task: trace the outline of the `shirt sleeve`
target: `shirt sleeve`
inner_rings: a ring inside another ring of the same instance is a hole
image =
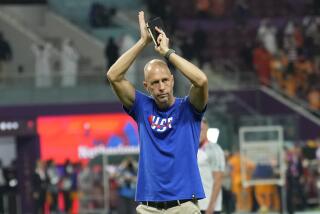
[[[215,172],[220,171],[224,172],[225,170],[225,160],[224,153],[220,146],[217,144],[209,143],[211,144],[208,150],[208,155],[210,159],[210,166],[211,170]]]
[[[185,99],[186,102],[194,116],[198,119],[201,120],[207,108],[207,103],[204,109],[200,112],[191,104],[189,96],[186,96]]]
[[[132,107],[130,108],[125,108],[127,107],[123,106],[124,111],[134,119],[136,120],[138,116],[139,112],[139,110],[142,104],[144,99],[147,96],[141,92],[137,90],[135,92],[135,99]]]

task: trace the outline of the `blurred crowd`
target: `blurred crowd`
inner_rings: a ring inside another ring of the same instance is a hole
[[[87,163],[72,163],[67,159],[63,165],[56,165],[53,160],[38,160],[32,177],[32,196],[34,203],[35,213],[72,213],[108,210],[110,214],[126,214],[135,213],[135,208],[138,204],[134,201],[136,188],[137,170],[137,162],[135,157],[122,155],[119,162],[103,166],[103,161],[91,160]],[[241,157],[241,152],[237,150],[230,152],[225,150],[226,166],[223,181],[223,209],[224,213],[245,212],[280,212],[284,204],[290,213],[319,208],[320,202],[320,139],[294,144],[286,141],[283,149],[285,168],[284,179],[285,185],[271,184],[245,185],[241,172]],[[18,180],[15,175],[14,167],[4,168],[0,166],[0,178],[1,198],[10,193],[17,195]],[[272,170],[265,166],[259,166],[254,163],[246,162],[246,180],[261,178],[279,178],[279,170]],[[285,201],[281,201],[285,192]]]
[[[283,92],[289,97],[299,99],[305,101],[310,109],[317,111],[320,110],[320,87],[319,83],[320,77],[320,17],[305,17],[302,22],[288,21],[284,29],[279,29],[268,20],[263,20],[258,28],[257,37],[257,43],[252,52],[254,69],[255,69],[262,84],[269,85]]]
[[[126,214],[135,213],[136,202],[134,201],[136,184],[137,164],[135,160],[131,157],[125,157],[121,163],[103,167],[102,163],[93,161],[86,164],[80,163],[72,163],[67,159],[63,165],[56,165],[53,160],[44,161],[40,160],[37,161],[32,180],[33,188],[32,187],[33,194],[35,213],[68,213],[91,212],[102,212],[109,209],[109,213],[113,213]]]
[[[245,166],[241,166],[241,159],[247,157],[241,157],[241,153],[237,151],[230,154],[226,151],[227,169],[225,173],[224,186],[224,209],[227,214],[233,211],[240,212],[254,212],[258,211],[262,213],[273,212],[279,212],[285,207],[290,214],[296,211],[302,211],[315,209],[319,209],[320,201],[320,140],[308,140],[310,141],[294,144],[289,142],[285,143],[283,150],[284,154],[285,170],[285,182],[283,187],[276,184],[258,184],[251,186],[244,185],[241,173],[241,167],[246,167],[245,180],[251,180],[257,176],[258,165],[248,162]],[[263,173],[259,173],[267,178],[275,175],[269,174],[268,168],[263,168]]]
[[[12,213],[15,213],[17,210],[16,204],[17,200],[16,196],[18,192],[18,181],[16,169],[16,162],[14,161],[13,160],[9,166],[4,166],[0,157],[0,213],[5,213],[5,209],[9,210],[11,214]]]

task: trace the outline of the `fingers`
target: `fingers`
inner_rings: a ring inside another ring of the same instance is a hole
[[[160,44],[163,38],[163,34],[159,34],[158,38],[157,39],[157,43]]]
[[[159,28],[156,26],[155,28],[157,32],[164,35],[165,37],[166,35],[163,30]]]
[[[146,26],[145,20],[144,13],[143,11],[140,11],[138,15],[139,21],[140,29],[144,29]]]

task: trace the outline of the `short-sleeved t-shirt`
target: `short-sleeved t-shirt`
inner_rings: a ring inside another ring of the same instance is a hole
[[[137,122],[140,141],[140,151],[138,175],[136,201],[164,201],[190,199],[194,197],[200,199],[205,197],[197,164],[197,154],[199,145],[200,127],[201,121],[204,111],[200,113],[191,105],[188,96],[184,98],[176,98],[174,104],[166,109],[159,109],[152,98],[136,90],[134,105],[129,109],[124,108],[127,113]]]
[[[198,152],[198,163],[200,171],[203,186],[205,191],[206,197],[205,199],[199,201],[199,206],[201,210],[205,210],[208,208],[209,202],[211,195],[214,182],[213,176],[212,172],[224,172],[225,170],[225,160],[224,153],[220,146],[218,144],[209,142],[203,146]],[[217,198],[215,206],[215,211],[221,211],[222,209],[222,192],[220,189],[220,191]]]

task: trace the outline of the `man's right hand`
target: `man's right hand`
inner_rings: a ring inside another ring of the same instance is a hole
[[[141,11],[139,13],[139,21],[141,37],[142,42],[146,45],[150,43],[151,41],[151,37],[148,31],[147,30],[146,24],[145,21],[144,13],[145,12]]]

